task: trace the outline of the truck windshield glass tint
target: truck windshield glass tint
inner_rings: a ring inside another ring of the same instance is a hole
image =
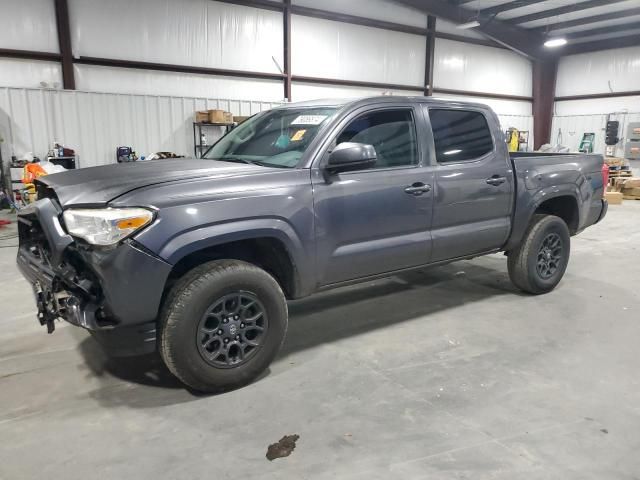
[[[303,108],[275,109],[247,120],[221,139],[206,153],[205,158],[225,161],[251,163],[267,166],[290,168],[296,167],[304,153],[319,130],[335,113],[336,108]]]
[[[429,109],[429,115],[434,136],[434,140],[437,162],[442,163],[452,163],[476,159],[492,151],[493,147],[492,136],[485,118],[482,113],[470,111],[438,109]]]
[[[418,159],[415,128],[412,114],[410,110],[385,110],[365,114],[352,121],[339,135],[336,143],[353,142],[373,145],[376,151],[377,159],[374,168],[385,168],[416,164]]]

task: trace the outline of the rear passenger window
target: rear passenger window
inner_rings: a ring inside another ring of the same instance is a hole
[[[434,137],[437,162],[442,163],[452,163],[476,159],[492,151],[493,147],[492,136],[485,118],[482,113],[471,111],[439,109],[429,109],[429,115]]]

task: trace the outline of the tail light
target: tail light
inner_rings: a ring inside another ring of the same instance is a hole
[[[609,181],[609,167],[605,162],[602,167],[603,190],[603,197],[605,197]]]

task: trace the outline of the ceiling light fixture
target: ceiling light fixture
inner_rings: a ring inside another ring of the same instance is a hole
[[[560,37],[558,38],[553,38],[548,40],[544,42],[544,46],[548,48],[553,48],[562,46],[567,44],[567,42],[566,38]]]
[[[469,29],[481,26],[478,20],[474,20],[466,23],[456,25],[456,28],[461,29]]]

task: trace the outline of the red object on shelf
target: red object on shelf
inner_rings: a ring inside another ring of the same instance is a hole
[[[0,226],[3,226],[11,224],[11,221],[7,220],[0,220]]]

